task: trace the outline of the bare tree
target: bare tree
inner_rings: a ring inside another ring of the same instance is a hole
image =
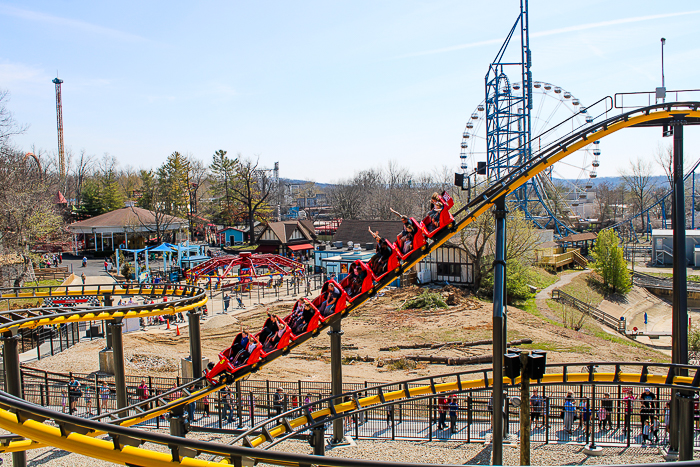
[[[9,91],[0,89],[0,147],[5,147],[8,143],[11,136],[22,134],[26,130],[27,126],[18,124],[15,120],[12,113],[7,107],[10,97]]]
[[[669,184],[669,189],[673,189],[673,150],[671,146],[665,147],[661,144],[659,144],[655,152],[654,157],[657,163],[663,170]]]
[[[117,180],[126,199],[134,199],[136,192],[141,188],[141,181],[136,170],[131,166],[126,166],[120,171],[119,171]]]
[[[24,265],[23,271],[15,280],[15,286],[20,286],[32,265],[32,261],[38,259],[38,254],[32,252],[32,246],[39,242],[50,242],[65,239],[65,233],[62,228],[63,222],[53,203],[53,197],[56,180],[44,176],[37,168],[34,160],[28,159],[19,151],[6,149],[3,151],[4,157],[0,158],[0,228],[2,234],[0,241],[0,254],[21,258]]]
[[[187,156],[187,182],[189,198],[189,206],[190,236],[194,240],[194,225],[198,225],[204,229],[204,224],[198,215],[200,211],[203,194],[207,191],[204,185],[208,178],[209,174],[208,167],[200,160],[189,154]]]
[[[255,239],[254,226],[256,217],[263,220],[268,218],[271,213],[271,208],[268,201],[272,192],[273,184],[266,170],[259,169],[259,159],[242,159],[239,155],[235,170],[235,177],[231,191],[231,196],[238,205],[247,219],[249,227],[249,240],[250,244],[255,244]]]
[[[636,213],[644,211],[648,205],[651,192],[653,187],[651,171],[651,164],[642,160],[638,157],[635,161],[630,161],[630,167],[628,171],[621,171],[620,174],[625,184],[629,190],[633,205]],[[646,229],[644,216],[640,216],[642,230]]]
[[[612,218],[614,217],[614,209],[613,205],[615,204],[615,191],[611,186],[609,182],[604,181],[599,183],[598,183],[595,189],[596,195],[596,208],[598,219],[602,227]]]

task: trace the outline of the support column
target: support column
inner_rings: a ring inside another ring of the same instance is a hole
[[[236,399],[237,413],[238,423],[237,428],[243,428],[243,415],[242,398],[242,394],[241,381],[237,380],[235,383],[236,393]]]
[[[693,409],[694,401],[692,392],[680,391],[676,394],[679,408],[679,413],[678,456],[679,461],[693,461],[693,447],[694,429],[693,424],[694,420],[693,416],[694,412]]]
[[[122,321],[120,317],[107,324],[111,330],[112,340],[113,360],[116,394],[117,409],[125,408],[128,404],[127,397],[127,391],[125,378],[124,361],[122,333]],[[127,414],[123,412],[119,416],[126,416]]]
[[[185,423],[184,410],[184,406],[180,406],[173,409],[169,414],[169,431],[171,436],[181,437],[185,437],[188,431]]]
[[[503,354],[504,338],[503,340],[504,322],[505,275],[506,271],[505,252],[506,217],[505,195],[495,201],[496,236],[494,270],[493,315],[493,423],[492,431],[493,435],[493,454],[492,465],[502,465],[503,443]]]
[[[529,404],[530,398],[530,383],[528,367],[528,351],[523,351],[520,353],[521,373],[521,393],[520,397],[521,401],[520,408],[520,466],[527,466],[531,465],[530,441],[531,437],[531,431],[530,408]]]
[[[339,319],[331,325],[331,329],[328,331],[331,341],[330,345],[331,353],[331,391],[333,395],[338,395],[343,393],[342,375],[342,361],[341,338],[343,332],[341,329],[341,321]],[[344,439],[344,432],[343,427],[344,419],[341,418],[333,421],[333,435],[332,442],[339,443]],[[340,399],[336,399],[332,402],[337,405],[343,401]]]
[[[686,250],[684,188],[683,171],[683,121],[679,119],[673,127],[674,137],[673,181],[674,185],[673,196],[673,276],[673,330],[672,363],[687,364],[687,328],[688,324],[687,303],[687,265]]]
[[[109,324],[106,328],[105,332],[106,342],[106,346],[105,350],[111,349],[112,347],[112,338]],[[108,294],[104,296],[104,306],[107,307],[113,307],[113,303],[112,296]]]
[[[189,333],[190,356],[192,363],[192,373],[194,380],[202,376],[202,364],[201,341],[200,323],[201,309],[198,308],[188,311]]]
[[[19,336],[15,334],[5,333],[2,338],[4,351],[3,354],[5,374],[5,380],[7,391],[10,394],[22,398],[20,368],[18,346]],[[26,452],[16,452],[12,453],[13,467],[26,467]]]
[[[673,193],[672,216],[673,240],[673,275],[672,280],[673,286],[672,309],[672,363],[679,364],[688,364],[687,344],[688,340],[687,329],[688,325],[687,302],[687,268],[685,222],[685,214],[683,170],[683,115],[676,115],[671,123],[673,130]],[[678,397],[672,397],[671,404],[671,421],[669,454],[673,455],[679,448],[679,439],[680,417]]]
[[[313,447],[313,455],[322,456],[326,455],[325,454],[324,424],[318,427],[311,430],[311,443]]]

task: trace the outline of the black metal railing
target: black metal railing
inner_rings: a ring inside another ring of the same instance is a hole
[[[620,320],[600,310],[595,307],[564,292],[558,289],[552,290],[552,299],[558,302],[575,308],[585,314],[617,331],[622,332],[620,326]]]

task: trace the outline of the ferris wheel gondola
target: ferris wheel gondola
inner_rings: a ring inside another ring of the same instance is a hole
[[[570,132],[593,123],[594,119],[588,112],[587,108],[571,92],[547,82],[537,81],[532,84],[531,139],[529,151],[534,152]],[[537,196],[545,204],[571,204],[587,198],[586,192],[592,188],[591,179],[597,178],[597,169],[600,165],[599,158],[601,151],[597,140],[593,144],[585,147],[553,166],[542,178]],[[466,171],[476,169],[478,161],[487,160],[486,113],[486,102],[482,101],[468,119],[463,135],[460,156],[462,169]],[[498,87],[501,91],[516,98],[524,92],[522,83],[509,83],[505,82]],[[523,146],[524,140],[514,142],[516,148]],[[493,171],[493,167],[489,167],[487,162],[487,176]],[[552,197],[561,198],[553,201]],[[558,208],[562,214],[563,209]]]

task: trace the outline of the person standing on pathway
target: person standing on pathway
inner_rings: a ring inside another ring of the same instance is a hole
[[[439,397],[438,400],[438,430],[446,429],[446,422],[447,406],[448,402],[445,397]]]
[[[227,313],[228,309],[230,305],[230,296],[227,292],[224,296],[223,300],[224,308],[224,313]]]

